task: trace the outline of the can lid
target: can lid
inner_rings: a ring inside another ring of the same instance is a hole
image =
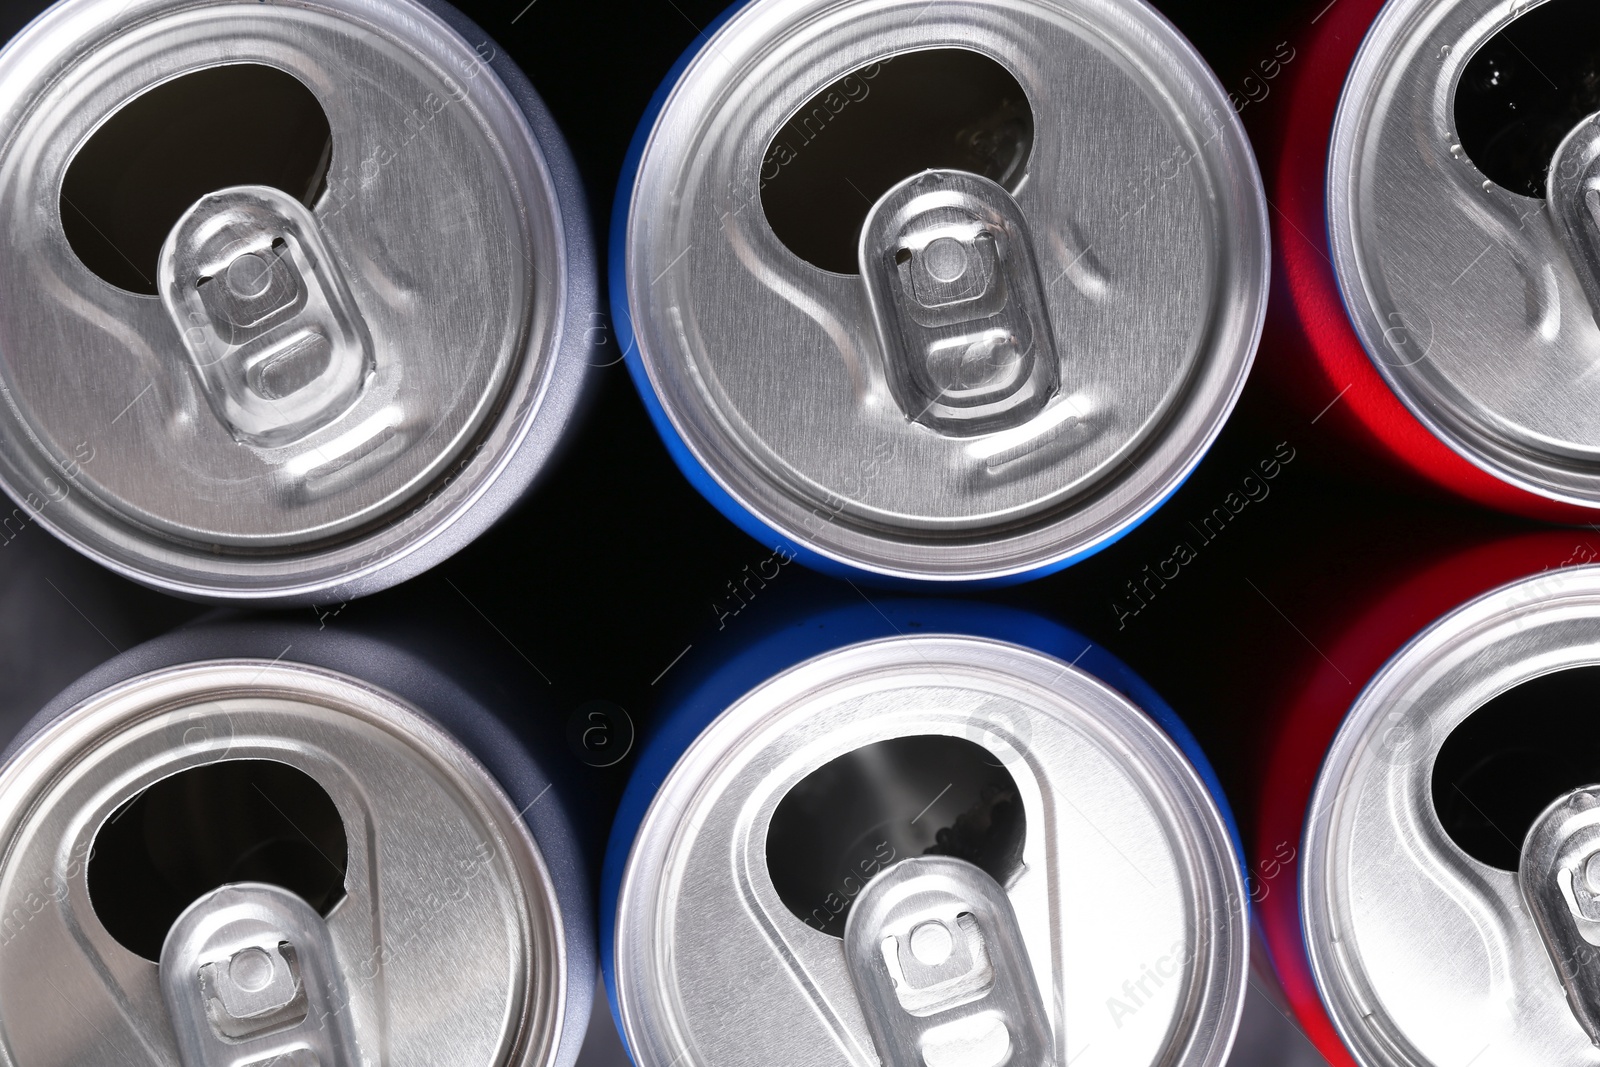
[[[1227,97],[1197,54],[1158,14],[1138,0],[758,0],[737,12],[706,43],[670,92],[641,151],[623,228],[626,298],[643,375],[688,452],[737,503],[773,530],[836,561],[891,576],[973,580],[1034,571],[1093,551],[1138,521],[1176,488],[1215,436],[1242,386],[1261,326],[1268,275],[1265,205],[1252,153]],[[776,212],[777,190],[820,167],[831,138],[871,179],[865,192],[849,174]],[[972,63],[988,64],[1010,87],[989,114],[972,117],[946,98],[984,80]],[[822,255],[808,229],[835,231],[860,208],[866,217],[844,254]],[[866,131],[903,127],[913,141],[945,121],[949,138],[905,152]],[[936,71],[939,55],[967,57]]]
[[[974,638],[918,635],[857,644],[793,667],[740,698],[693,743],[666,777],[640,824],[623,874],[616,913],[614,975],[619,1015],[640,1067],[687,1062],[719,1067],[792,1061],[795,1047],[817,1064],[870,1062],[981,1066],[1030,1049],[1018,1063],[1068,1063],[1087,1048],[1106,1063],[1220,1065],[1232,1042],[1247,978],[1247,903],[1229,831],[1205,786],[1171,741],[1126,699],[1070,665],[1015,646]],[[729,1025],[728,1004],[739,1005],[738,1025]]]
[[[487,491],[524,439],[551,386],[562,339],[569,257],[556,186],[528,119],[495,68],[493,45],[470,43],[418,0],[245,4],[203,0],[67,0],[40,17],[0,53],[0,273],[8,297],[0,334],[0,480],[37,520],[125,574],[180,593],[254,597],[297,595],[331,587],[428,543]],[[312,165],[309,176],[279,174],[278,160],[305,147]],[[131,234],[142,226],[155,234],[147,250]]]
[[[1597,31],[1595,7],[1580,0],[1508,4],[1502,0],[1394,0],[1376,19],[1349,74],[1333,130],[1328,179],[1328,218],[1336,273],[1352,320],[1372,363],[1412,414],[1453,450],[1483,470],[1535,494],[1580,505],[1600,506],[1600,381],[1592,371],[1600,347],[1600,219],[1585,203],[1592,194],[1597,132],[1590,117],[1600,106],[1591,52],[1580,45]]]
[[[1329,1014],[1358,1061],[1369,1066],[1465,1062],[1492,1046],[1506,1063],[1594,1063],[1600,1018],[1595,947],[1600,911],[1590,898],[1587,861],[1597,844],[1593,807],[1600,771],[1591,746],[1574,742],[1592,720],[1595,693],[1600,686],[1600,566],[1577,566],[1510,584],[1447,615],[1396,656],[1358,697],[1325,760],[1306,820],[1300,902],[1310,960]]]
[[[338,674],[301,665],[250,660],[201,662],[146,674],[94,695],[36,735],[0,771],[0,1041],[16,1064],[237,1063],[247,1053],[286,1063],[417,1062],[519,1067],[554,1063],[564,1018],[567,949],[549,870],[521,819],[491,776],[454,739],[397,698]]]

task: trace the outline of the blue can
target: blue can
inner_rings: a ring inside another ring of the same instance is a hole
[[[1026,1047],[1026,1019],[1049,1020],[1031,1039],[1056,1053],[1101,1041],[1135,1061],[1219,1065],[1226,1058],[1242,1007],[1248,970],[1248,912],[1237,832],[1215,776],[1188,730],[1155,692],[1109,652],[1054,622],[1020,610],[977,603],[902,599],[801,612],[750,633],[720,661],[685,680],[649,733],[614,824],[603,873],[600,914],[602,968],[617,1023],[637,1063],[693,1062],[707,1066],[787,1061],[790,1042],[827,1062],[851,1063],[852,1049],[876,1049],[885,1063],[898,1062],[906,1029],[891,998],[868,996],[884,936],[895,937],[889,903],[912,892],[900,883],[920,878],[953,895],[949,930],[905,937],[955,945],[938,965],[959,957],[964,938],[978,938],[968,958],[1008,964],[1018,982],[977,1002],[1012,1020],[1011,1047]],[[935,1044],[957,1029],[936,1002],[905,1009]],[[959,916],[993,914],[994,926],[974,935]],[[900,969],[887,989],[916,986],[917,971]],[[739,1026],[727,1021],[729,1004],[738,1004]]]
[[[1008,583],[1052,573],[1113,543],[1165,501],[1199,462],[1231,411],[1252,361],[1264,314],[1269,268],[1266,207],[1251,149],[1225,92],[1186,40],[1141,0],[1092,5],[1080,1],[754,0],[725,14],[669,74],[637,130],[614,204],[610,265],[611,303],[632,376],[663,440],[690,481],[736,524],[769,547],[831,573],[895,582]]]
[[[0,1008],[0,1037],[27,1062],[44,1062],[60,1018],[81,1017],[101,1042],[73,1046],[75,1064],[121,1064],[135,1041],[170,1062],[201,1063],[208,1047],[268,1061],[354,1063],[389,1061],[569,1067],[578,1057],[596,986],[591,864],[582,806],[573,803],[577,759],[556,741],[565,731],[525,697],[532,690],[502,664],[439,633],[397,623],[362,628],[221,617],[172,632],[115,657],[67,688],[12,741],[0,770],[5,868],[0,973],[14,990],[25,968],[35,980]]]

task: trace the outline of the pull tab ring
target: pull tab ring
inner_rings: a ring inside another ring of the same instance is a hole
[[[875,1045],[885,1067],[1053,1067],[1052,1033],[1015,912],[1001,885],[972,863],[947,857],[923,856],[901,861],[873,878],[858,896],[847,919],[844,942],[847,965]]]

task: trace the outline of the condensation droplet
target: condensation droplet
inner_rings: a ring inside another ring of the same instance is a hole
[[[1439,58],[1443,59],[1447,58],[1452,52],[1452,47],[1448,44],[1441,46]]]

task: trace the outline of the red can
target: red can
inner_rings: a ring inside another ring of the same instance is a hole
[[[1560,0],[1518,5],[1468,0],[1311,0],[1306,18],[1273,60],[1275,102],[1252,115],[1272,205],[1278,270],[1261,372],[1275,398],[1287,395],[1356,452],[1386,468],[1499,510],[1548,521],[1594,523],[1600,507],[1600,384],[1586,375],[1600,337],[1592,220],[1565,206],[1591,175],[1581,156],[1600,135],[1589,115],[1600,109],[1591,63],[1575,45],[1600,23],[1591,0]]]
[[[1330,847],[1329,822],[1355,817],[1337,809],[1362,799],[1336,781],[1340,750],[1377,746],[1414,781],[1432,781],[1435,794],[1394,792],[1402,815],[1379,827],[1400,852],[1426,855],[1429,870],[1465,872],[1462,883],[1515,894],[1516,863],[1490,855],[1485,863],[1471,833],[1489,834],[1492,848],[1515,849],[1528,829],[1515,815],[1504,816],[1472,786],[1440,797],[1466,740],[1499,759],[1517,746],[1463,729],[1499,697],[1471,698],[1463,717],[1445,727],[1422,725],[1413,702],[1383,703],[1386,683],[1442,634],[1471,634],[1484,604],[1551,610],[1573,579],[1600,586],[1600,537],[1590,532],[1548,530],[1450,545],[1418,540],[1385,571],[1346,584],[1342,600],[1313,604],[1335,581],[1276,606],[1295,628],[1304,655],[1274,665],[1260,695],[1277,708],[1262,739],[1252,841],[1251,889],[1266,950],[1299,1026],[1334,1067],[1383,1067],[1402,1062],[1452,1062],[1437,1046],[1439,1036],[1412,1032],[1451,1020],[1461,1034],[1473,1036],[1474,1019],[1500,1025],[1478,1002],[1478,977],[1386,935],[1393,930],[1419,930],[1444,954],[1475,951],[1476,939],[1449,928],[1446,915],[1418,902],[1398,863],[1381,879],[1360,886],[1365,913],[1329,923],[1317,905],[1327,884],[1350,882],[1349,869],[1363,864],[1370,845]],[[1554,1015],[1562,1000],[1556,974],[1519,908],[1482,905],[1482,913],[1503,916],[1510,930],[1493,930],[1495,939],[1516,948],[1527,972],[1484,981],[1504,1003],[1535,1002]],[[1438,977],[1438,986],[1395,996],[1375,981],[1364,999],[1350,995],[1346,972],[1396,967],[1389,954],[1409,953],[1407,963]],[[1504,689],[1566,669],[1530,642],[1522,648],[1515,628],[1496,647],[1522,671]],[[1541,762],[1519,781],[1530,796],[1495,800],[1534,814],[1571,784]],[[1569,1017],[1523,1027],[1574,1041],[1586,1040]],[[1600,616],[1578,623],[1585,639],[1600,642]],[[1270,594],[1295,585],[1292,575],[1261,587]],[[1407,1046],[1421,1051],[1414,1061],[1387,1050]],[[1458,892],[1472,908],[1481,906],[1471,886]],[[1519,1041],[1508,1023],[1492,1040]],[[1421,908],[1430,918],[1407,922],[1404,912]],[[1517,1062],[1539,1062],[1542,1049]],[[1360,817],[1384,824],[1370,809]]]

